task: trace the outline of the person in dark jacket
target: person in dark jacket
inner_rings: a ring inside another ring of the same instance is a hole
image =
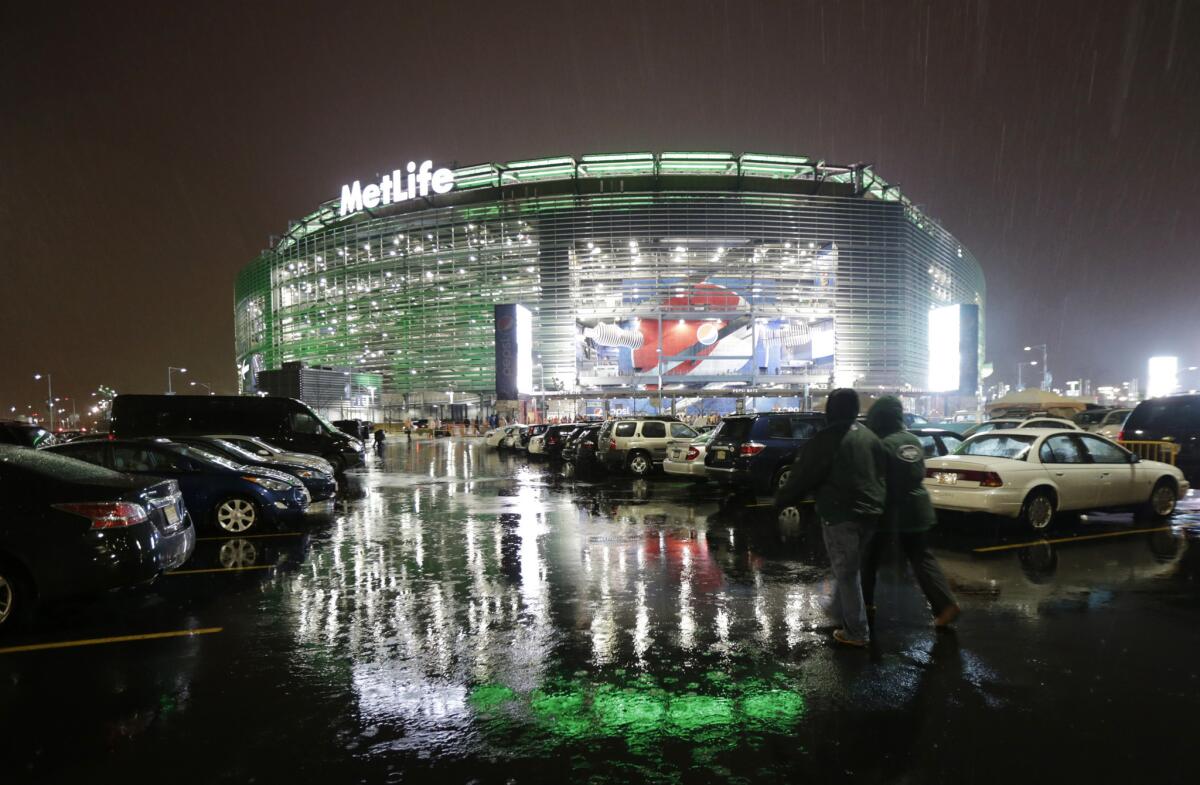
[[[883,510],[886,497],[885,485],[886,457],[882,444],[872,431],[856,422],[860,407],[857,393],[851,389],[837,389],[830,393],[826,405],[826,426],[807,442],[792,467],[788,482],[776,492],[775,503],[777,508],[796,506],[813,494],[835,580],[835,589],[831,612],[843,625],[832,634],[836,642],[865,648],[870,638],[860,574],[862,560]]]
[[[866,551],[862,567],[862,583],[864,600],[868,607],[873,607],[878,566],[884,551],[896,537],[932,610],[936,627],[945,628],[960,614],[960,608],[937,561],[928,548],[926,534],[936,523],[936,516],[928,493],[923,484],[925,476],[924,451],[919,439],[904,428],[902,401],[893,396],[884,396],[875,402],[867,414],[866,424],[880,439],[887,456],[887,500],[879,531]]]

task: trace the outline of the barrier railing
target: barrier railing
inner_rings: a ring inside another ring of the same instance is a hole
[[[1144,460],[1152,460],[1175,465],[1180,446],[1174,442],[1155,440],[1149,440],[1143,441],[1135,440],[1133,441],[1121,441],[1120,444]]]

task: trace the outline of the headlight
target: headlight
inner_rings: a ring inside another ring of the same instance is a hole
[[[253,482],[271,491],[278,493],[288,491],[292,486],[288,483],[268,478],[246,475],[243,479]]]
[[[298,477],[306,479],[313,479],[318,477],[317,473],[311,470],[306,469],[296,470],[295,473]]]

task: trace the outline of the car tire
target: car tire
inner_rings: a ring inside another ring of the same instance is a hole
[[[234,535],[245,534],[261,528],[262,513],[258,503],[248,498],[240,496],[232,496],[221,501],[214,507],[212,517],[212,524],[220,533]]]
[[[631,474],[637,477],[644,477],[649,475],[653,469],[653,460],[649,454],[640,450],[631,453],[627,462],[627,468]]]
[[[792,467],[790,463],[779,468],[775,474],[772,483],[772,493],[777,492],[789,480]]]
[[[331,465],[335,474],[342,474],[345,469],[345,459],[339,455],[335,455],[325,458]]]
[[[1177,502],[1177,490],[1175,484],[1168,479],[1163,478],[1156,483],[1144,510],[1151,516],[1157,518],[1168,518],[1174,513]]]
[[[26,577],[24,571],[8,560],[0,559],[0,635],[17,628],[31,618],[34,602],[34,594],[31,583]]]
[[[1026,498],[1021,510],[1021,518],[1028,526],[1036,531],[1044,531],[1050,527],[1056,512],[1056,504],[1054,494],[1047,489],[1037,489],[1030,493]]]

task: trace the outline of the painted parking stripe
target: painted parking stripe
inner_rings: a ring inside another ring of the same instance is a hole
[[[1166,531],[1171,530],[1171,526],[1156,527],[1078,536],[1039,540],[1020,543],[982,547],[973,549],[973,553],[985,553],[1024,548],[1047,544],[1062,544],[1092,540]]]
[[[176,570],[165,573],[167,576],[218,573],[227,573],[271,569],[275,568],[276,564],[269,564],[267,565],[257,565],[241,567],[227,568],[211,568]]]
[[[127,635],[36,644],[23,645],[0,648],[0,654],[16,653],[88,646],[129,642],[194,636],[219,633],[224,629],[220,627],[213,627],[163,632]]]
[[[304,536],[305,532],[283,532],[279,533],[275,533],[244,535],[231,534],[222,536],[209,536],[196,538],[198,542],[207,541],[225,541],[233,539],[253,539]]]

